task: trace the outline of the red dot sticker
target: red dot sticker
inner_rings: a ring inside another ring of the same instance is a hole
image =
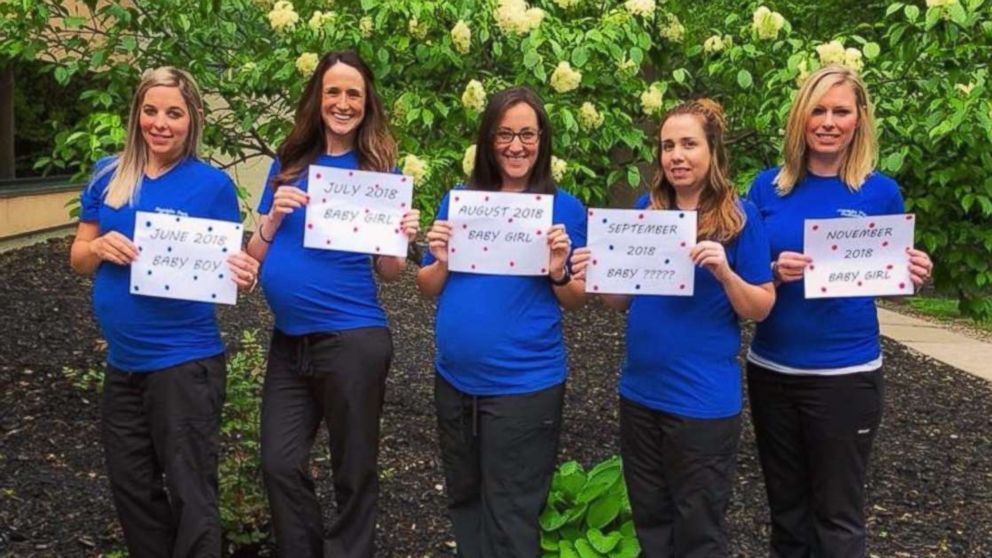
[[[375,249],[376,252],[380,252],[380,247],[376,246]]]
[[[455,199],[456,203],[458,201],[460,201],[460,197],[456,196]]]
[[[510,267],[514,267],[515,266],[515,262],[514,261],[510,261],[509,264]]]
[[[348,172],[349,176],[353,176],[353,172],[351,171]]]
[[[313,229],[313,225],[312,223],[308,223],[307,228],[309,229]]]
[[[490,198],[488,197],[490,196],[486,196],[483,198],[485,199],[483,200],[488,202]]]
[[[513,222],[513,218],[511,217],[512,218],[508,218],[508,222],[511,223]]]
[[[462,228],[465,229],[467,229],[467,224],[463,224]]]
[[[819,227],[818,225],[813,225],[812,228],[813,231],[817,231]]]
[[[331,240],[329,239],[326,240],[326,245],[331,245]]]
[[[899,286],[900,289],[904,289],[905,287],[905,283],[900,283]]]
[[[450,252],[455,254],[456,250],[454,247],[450,247]]]
[[[888,241],[883,241],[882,245],[883,247],[887,247],[889,243]]]
[[[536,195],[535,198],[537,201],[541,201],[542,197],[541,195]]]
[[[593,210],[589,210],[588,213],[589,216],[593,216],[594,214]]]
[[[322,177],[321,173],[317,173],[316,175],[316,179],[318,179],[318,180],[322,178]]]
[[[476,269],[476,265],[475,264],[471,264],[471,269]]]
[[[325,204],[327,203],[327,199],[326,198],[322,198],[322,203],[326,203]]]
[[[485,247],[484,245],[483,250],[484,251],[488,251],[488,247]]]
[[[679,287],[680,290],[684,290],[686,286],[685,284],[681,284]]]
[[[597,260],[592,260],[592,265],[597,265]]]
[[[359,227],[355,227],[352,229],[354,230],[352,231],[357,233],[359,229],[357,228]]]
[[[546,268],[541,268],[541,273],[543,274],[547,272]]]
[[[638,215],[638,219],[643,219],[644,217],[644,215],[645,214],[641,213]]]
[[[911,213],[910,215],[906,215],[906,220],[913,220],[914,217]]]
[[[396,228],[398,229],[394,229],[394,233],[397,234],[401,233],[400,232],[400,229]]]
[[[870,229],[873,229],[875,227],[875,223],[874,222],[870,222],[868,225],[869,230]]]
[[[400,204],[401,209],[406,207],[406,203],[404,202]]]
[[[836,244],[834,246],[833,244],[831,250],[835,251],[839,248],[838,247]]]
[[[366,208],[365,211],[365,213],[370,213],[370,209],[368,208]]]
[[[893,265],[892,264],[888,264],[886,267],[887,270],[889,270],[893,269]]]
[[[536,235],[540,236],[542,234],[541,230],[537,230],[536,233]]]
[[[686,242],[682,241],[684,242],[681,242],[681,247],[685,247],[686,246]]]
[[[810,270],[814,270],[815,269],[813,264],[810,264],[809,267]]]
[[[402,177],[401,180],[402,183],[405,183],[407,179],[405,178],[407,177]]]
[[[859,287],[863,285],[862,281],[858,281],[857,284]]]
[[[825,287],[821,287],[821,293],[825,293],[827,292],[827,288]]]

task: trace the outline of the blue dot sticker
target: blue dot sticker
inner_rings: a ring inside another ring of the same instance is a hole
[[[222,252],[226,253],[227,251],[227,247],[223,247],[222,250]]]
[[[193,278],[194,281],[198,280],[198,276],[196,275],[194,275]]]
[[[602,223],[605,223],[603,224],[607,223],[607,219],[605,218],[603,218],[602,221]]]
[[[146,221],[146,227],[151,227],[152,225],[151,221]]]
[[[166,291],[169,291],[170,290],[170,286],[169,285],[165,285],[165,287],[164,287]]]
[[[176,222],[180,222],[180,217],[176,217],[175,220]]]
[[[133,290],[137,292],[138,290],[139,292],[139,287],[134,285]]]
[[[147,275],[151,276],[152,274],[152,270],[148,270],[147,273]]]
[[[212,226],[208,226],[208,232],[212,232],[213,229]]]
[[[638,284],[636,285],[635,286],[635,290],[640,290],[641,286]]]
[[[668,264],[670,263],[670,260],[669,259],[665,259],[665,262],[663,263]]]
[[[222,273],[220,273],[219,276],[220,279],[223,279],[224,278],[224,274]]]
[[[614,250],[614,245],[609,245],[609,250],[612,250],[610,251]]]
[[[167,252],[172,252],[172,247],[170,246],[171,247],[167,247]]]
[[[682,217],[683,219],[685,214],[684,213],[680,213],[679,216],[680,220]]]
[[[215,294],[211,294],[211,297],[212,299],[216,299],[217,295]]]
[[[143,252],[143,247],[139,247],[139,252]]]
[[[240,230],[240,225],[235,225],[235,230]]]

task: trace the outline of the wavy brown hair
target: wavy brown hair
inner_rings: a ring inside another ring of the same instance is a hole
[[[659,126],[659,141],[662,128],[669,118],[682,115],[690,115],[698,118],[704,131],[711,158],[705,184],[702,190],[697,208],[698,222],[698,239],[727,243],[739,235],[745,224],[745,216],[740,206],[739,199],[729,177],[729,160],[725,143],[726,123],[721,105],[713,100],[702,98],[683,103],[669,110],[663,117]],[[650,190],[651,209],[677,209],[675,189],[667,179],[661,163],[663,146],[660,140]]]
[[[527,191],[531,192],[553,194],[556,188],[551,171],[552,143],[552,130],[550,121],[540,97],[528,87],[519,86],[500,91],[491,97],[482,115],[477,142],[475,165],[468,181],[468,188],[483,190],[499,190],[502,182],[499,165],[494,154],[495,134],[506,111],[517,104],[526,103],[536,112],[539,130],[538,154],[528,179]]]
[[[332,51],[323,55],[304,90],[297,107],[293,129],[276,151],[282,169],[272,180],[270,186],[275,187],[295,181],[318,156],[326,150],[325,129],[321,111],[323,77],[327,70],[339,62],[356,69],[363,77],[366,95],[363,119],[358,127],[354,147],[357,151],[360,169],[381,172],[390,172],[396,167],[397,151],[396,143],[390,131],[382,102],[376,91],[372,71],[354,51]]]

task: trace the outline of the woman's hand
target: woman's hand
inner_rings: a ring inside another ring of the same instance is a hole
[[[128,265],[136,259],[139,253],[136,247],[132,241],[122,234],[116,231],[111,231],[103,235],[94,239],[89,242],[89,248],[92,253],[101,260],[110,262],[119,265]]]
[[[232,279],[241,290],[248,290],[254,287],[257,281],[259,266],[258,261],[242,251],[229,257],[227,261],[232,274]]]
[[[574,250],[570,259],[570,263],[573,279],[578,280],[585,281],[588,267],[591,260],[591,249],[587,247],[584,247]]]
[[[928,254],[920,250],[911,247],[907,252],[909,256],[909,269],[912,282],[917,289],[931,279],[933,267],[933,264]]]
[[[432,225],[426,236],[430,253],[438,261],[447,264],[448,258],[448,244],[451,233],[451,227],[448,221],[440,220],[436,220]]]
[[[307,205],[310,199],[307,193],[297,187],[285,185],[277,188],[274,194],[272,206],[269,215],[272,224],[278,226],[282,221],[285,216],[290,214],[294,211]]]
[[[547,233],[547,242],[550,248],[550,252],[549,275],[552,280],[562,280],[566,273],[565,266],[571,251],[571,242],[564,225],[558,224],[551,227]]]
[[[695,264],[704,267],[710,271],[717,280],[723,283],[734,274],[728,263],[724,246],[717,242],[707,240],[697,243],[690,252],[690,257]]]
[[[418,209],[413,209],[405,213],[401,221],[400,229],[407,238],[409,243],[415,240],[420,228],[420,213]]]
[[[812,263],[812,259],[804,254],[796,252],[783,251],[779,254],[778,258],[773,264],[772,269],[774,279],[781,283],[795,282],[803,278],[805,269]]]

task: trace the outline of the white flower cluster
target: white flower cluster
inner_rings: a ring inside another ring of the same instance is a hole
[[[785,24],[785,18],[778,12],[773,12],[764,6],[760,6],[753,14],[753,18],[752,29],[759,39],[772,40],[777,38],[779,32]]]
[[[332,11],[324,12],[318,10],[313,13],[307,25],[314,31],[319,32],[327,25],[334,22],[337,17],[336,13]]]
[[[566,173],[567,169],[567,162],[552,155],[551,166],[551,171],[553,179],[557,182],[560,182],[564,177]]]
[[[299,16],[295,11],[292,2],[284,0],[280,0],[275,3],[272,9],[267,16],[272,29],[279,32],[292,28],[299,20]]]
[[[462,54],[466,54],[469,52],[471,43],[471,31],[467,24],[460,19],[451,30],[450,34],[455,50]]]
[[[963,84],[958,82],[955,86],[955,89],[965,96],[969,96],[974,87],[974,83]]]
[[[319,58],[317,54],[309,52],[305,52],[298,57],[295,63],[296,68],[301,75],[308,77],[312,74],[318,65],[319,61]]]
[[[559,93],[564,93],[577,89],[581,81],[582,75],[579,71],[572,69],[570,63],[566,61],[560,61],[550,77],[549,83],[554,90]]]
[[[863,66],[862,52],[855,48],[847,48],[846,50],[841,42],[835,40],[815,47],[820,60],[821,65],[836,64],[840,64],[859,72]]]
[[[429,30],[428,22],[421,22],[415,17],[408,21],[408,31],[411,36],[419,40],[425,39]]]
[[[516,35],[526,34],[541,24],[545,15],[543,10],[539,8],[531,8],[525,0],[499,0],[495,14],[496,23],[505,34]]]
[[[367,38],[371,37],[374,27],[374,22],[370,16],[365,16],[360,19],[359,23],[359,27],[362,37]]]
[[[466,176],[471,176],[475,166],[476,154],[477,148],[476,144],[473,144],[467,148],[464,154],[462,162],[462,168]]]
[[[649,18],[653,17],[656,7],[655,0],[627,0],[624,4],[625,9],[633,15]]]
[[[476,112],[480,112],[484,109],[486,101],[486,92],[481,82],[477,80],[471,80],[466,86],[461,98],[463,106],[467,109]]]
[[[554,0],[554,3],[563,9],[569,9],[578,5],[581,0]]]
[[[636,74],[639,70],[639,66],[632,59],[625,57],[617,66],[617,71],[619,75],[626,77],[631,77]]]
[[[644,113],[650,116],[656,115],[660,113],[663,107],[663,97],[662,92],[657,83],[653,83],[648,89],[643,92],[640,97],[641,106]]]
[[[949,7],[953,5],[959,4],[959,0],[926,0],[926,6],[929,8],[944,8]]]
[[[668,13],[659,23],[659,32],[662,37],[667,40],[674,43],[680,43],[684,38],[685,32],[685,28],[674,14]]]
[[[422,184],[429,174],[429,170],[426,162],[412,154],[408,154],[403,160],[402,169],[402,174],[413,177],[414,185],[418,186]]]
[[[704,52],[709,53],[718,53],[732,46],[733,44],[733,37],[730,35],[713,35],[705,40],[703,46]]]
[[[586,129],[595,129],[601,126],[604,121],[604,117],[591,102],[585,102],[580,108],[578,114],[578,120],[580,125]]]

